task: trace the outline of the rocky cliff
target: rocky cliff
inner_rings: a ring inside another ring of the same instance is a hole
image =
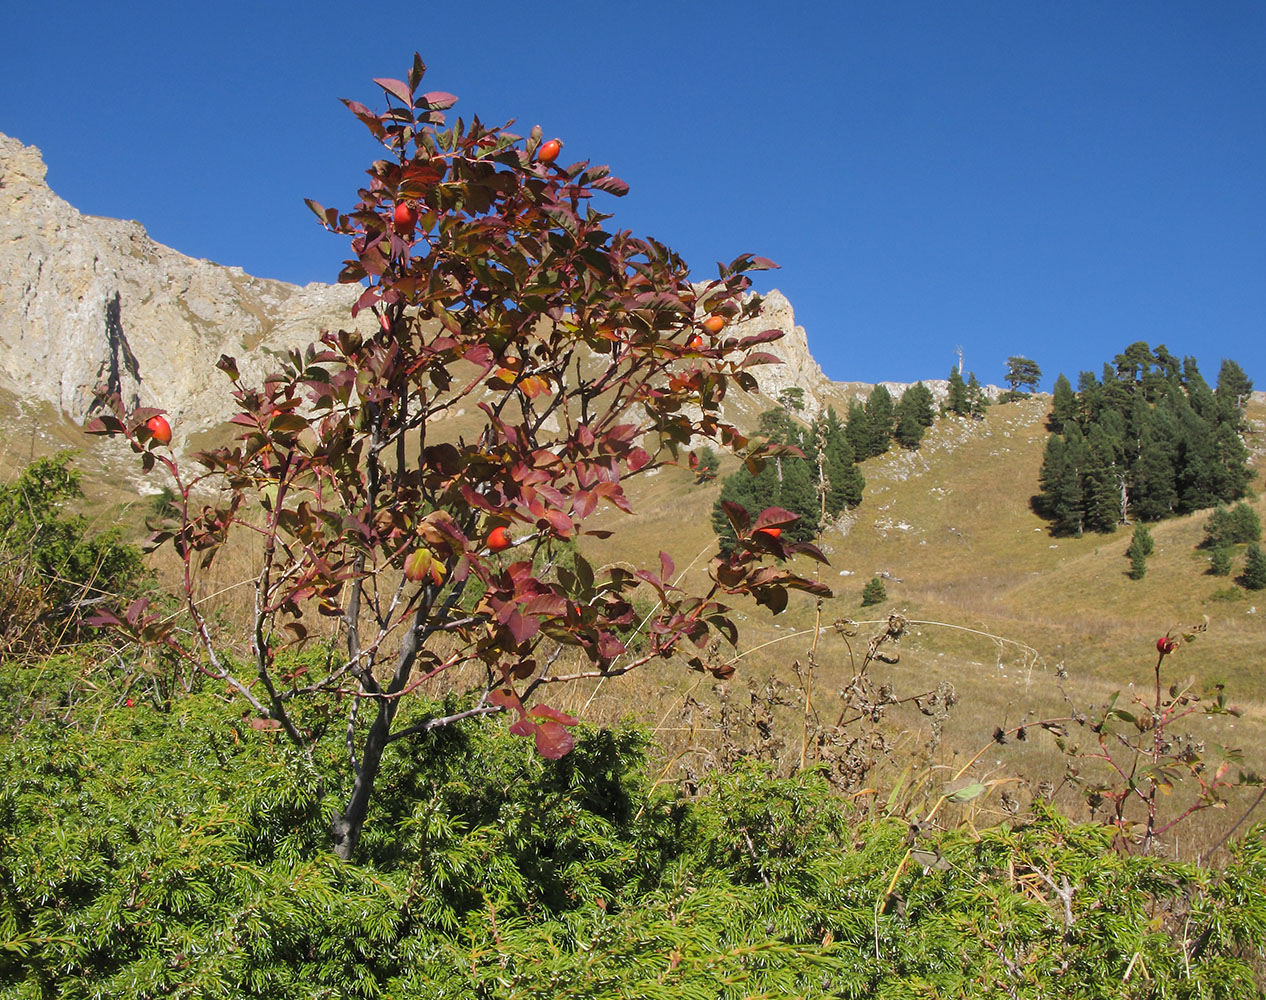
[[[314,283],[304,287],[251,277],[240,270],[190,258],[151,240],[140,223],[86,216],[53,193],[45,182],[46,167],[37,149],[0,134],[0,385],[27,398],[47,401],[78,422],[88,414],[97,384],[117,386],[130,406],[140,404],[168,408],[190,430],[216,422],[225,415],[225,382],[212,368],[222,352],[240,357],[248,372],[259,373],[268,362],[263,350],[310,342],[320,329],[349,324],[350,289]]]
[[[234,355],[249,380],[269,367],[268,352],[306,344],[323,330],[349,326],[353,291],[346,286],[315,283],[302,287],[246,275],[242,270],[192,258],[152,241],[139,223],[83,215],[49,189],[40,150],[0,134],[0,386],[26,400],[47,402],[77,423],[89,414],[98,384],[117,387],[129,404],[168,408],[188,432],[212,426],[229,416],[226,383],[213,368],[221,354]],[[785,362],[753,370],[770,399],[789,386],[804,387],[809,415],[870,388],[828,381],[811,354],[804,329],[796,325],[791,303],[778,291],[766,295],[762,315],[732,330],[739,335],[777,327],[785,332],[784,338],[766,348]],[[769,402],[747,401],[742,409],[764,409]]]

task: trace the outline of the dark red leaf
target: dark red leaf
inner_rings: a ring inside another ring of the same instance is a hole
[[[589,517],[595,509],[597,504],[597,497],[591,491],[578,491],[573,498],[573,511],[578,518],[584,519]]]
[[[771,506],[761,511],[757,518],[754,528],[758,531],[763,528],[774,526],[780,527],[792,524],[800,519],[799,516],[781,507]]]
[[[521,644],[536,635],[539,630],[539,622],[536,617],[529,615],[523,615],[516,610],[511,612],[504,623],[517,644]]]
[[[768,607],[775,614],[779,614],[787,607],[788,597],[786,590],[780,587],[764,587],[754,592],[754,596],[758,604]]]
[[[525,715],[524,709],[518,696],[510,687],[494,689],[488,693],[486,701],[490,704],[517,712],[521,716]]]
[[[750,523],[750,518],[746,510],[741,505],[725,500],[721,500],[722,507],[737,535],[741,537],[747,534]]]
[[[739,350],[743,350],[756,345],[769,342],[780,339],[784,336],[784,331],[777,329],[769,329],[753,335],[746,336],[740,339],[736,345]]]
[[[86,624],[95,627],[114,627],[122,624],[121,620],[114,614],[107,610],[101,610],[85,620]]]
[[[594,180],[591,185],[594,189],[606,192],[618,197],[626,195],[630,189],[628,184],[619,178],[612,176],[606,176]]]
[[[123,432],[125,428],[122,422],[110,415],[104,415],[90,421],[85,427],[85,431],[90,434],[113,434]]]
[[[424,94],[418,99],[417,103],[426,107],[430,110],[443,110],[452,107],[458,100],[456,95],[440,91],[435,91]]]
[[[829,565],[829,560],[815,545],[807,543],[794,543],[785,545],[785,550],[789,553],[802,553],[819,562],[824,564]]]
[[[530,717],[552,720],[566,726],[573,726],[578,724],[579,720],[561,711],[545,705],[536,705],[528,713]]]
[[[412,107],[413,103],[413,95],[408,85],[402,81],[388,78],[376,78],[372,80],[386,91],[399,99],[407,106]]]
[[[130,625],[135,626],[147,607],[149,602],[147,598],[142,597],[137,599],[130,604],[125,613],[126,622]]]
[[[565,539],[571,537],[573,533],[573,524],[571,518],[560,510],[549,509],[544,512],[543,519],[558,536]]]
[[[535,740],[536,749],[541,756],[551,760],[560,759],[570,753],[574,747],[574,740],[569,731],[557,722],[551,720],[536,725]]]
[[[603,631],[598,634],[597,652],[600,657],[606,660],[611,660],[626,652],[626,646],[613,633]]]
[[[567,603],[563,598],[555,594],[550,593],[537,595],[529,600],[524,607],[524,613],[531,615],[540,615],[561,616],[566,612]]]

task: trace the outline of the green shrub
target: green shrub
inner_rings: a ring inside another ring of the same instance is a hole
[[[84,610],[108,596],[129,594],[138,587],[145,574],[139,549],[124,542],[117,527],[95,533],[86,517],[68,512],[67,507],[83,498],[78,472],[70,466],[72,453],[66,452],[33,461],[14,481],[0,486],[0,651],[49,650],[63,640],[74,637]]]
[[[914,830],[902,819],[862,824],[816,770],[781,779],[750,760],[711,778],[693,800],[653,783],[645,763],[648,738],[637,730],[583,731],[573,754],[554,762],[532,754],[501,725],[459,724],[389,745],[401,762],[375,802],[357,863],[341,862],[325,848],[329,811],[338,806],[342,732],[331,732],[306,755],[272,732],[256,730],[229,705],[203,694],[185,698],[170,713],[94,702],[90,693],[69,709],[29,718],[0,748],[0,996],[270,998],[437,996],[475,997],[1022,996],[1136,997],[1139,983],[1126,969],[1146,967],[1150,984],[1182,984],[1181,996],[1257,997],[1252,963],[1266,950],[1266,845],[1259,827],[1218,871],[1115,853],[1112,828],[1073,824],[1044,806],[1018,826],[942,833]],[[459,707],[417,704],[420,715]]]

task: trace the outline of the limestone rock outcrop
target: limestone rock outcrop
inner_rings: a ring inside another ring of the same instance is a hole
[[[117,387],[127,404],[168,408],[187,432],[212,425],[228,416],[227,382],[213,368],[222,353],[237,356],[244,374],[257,377],[270,367],[266,351],[309,343],[323,329],[349,325],[353,290],[345,286],[313,284],[302,287],[246,275],[242,270],[188,257],[151,240],[139,223],[83,215],[49,189],[40,150],[0,134],[0,386],[25,398],[48,401],[76,422],[86,419],[99,384]]]
[[[226,381],[213,367],[223,353],[236,357],[247,382],[257,382],[273,365],[269,353],[309,344],[324,330],[350,326],[355,287],[314,283],[302,287],[248,275],[240,269],[191,258],[152,240],[140,223],[83,215],[46,185],[46,167],[38,150],[0,133],[0,387],[31,403],[45,402],[78,424],[90,415],[100,384],[118,389],[128,407],[154,406],[169,410],[185,435],[215,426],[232,414]],[[760,314],[726,331],[740,337],[777,327],[785,336],[758,349],[781,357],[783,364],[752,367],[765,399],[736,391],[726,401],[727,417],[741,423],[772,405],[782,390],[793,386],[804,389],[804,416],[811,418],[830,404],[842,412],[849,399],[865,395],[872,387],[828,380],[811,354],[804,328],[796,324],[791,302],[777,289],[765,295]],[[945,383],[928,382],[934,393],[943,394]],[[358,325],[364,330],[373,320],[367,313]],[[905,387],[887,383],[896,397]]]

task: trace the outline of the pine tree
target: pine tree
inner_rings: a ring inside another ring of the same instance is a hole
[[[1260,541],[1262,528],[1260,518],[1254,509],[1245,502],[1241,502],[1229,511],[1229,540],[1236,543],[1251,543]]]
[[[1097,420],[1103,406],[1103,387],[1093,373],[1089,371],[1082,371],[1079,376],[1077,395],[1078,422],[1085,426]]]
[[[1057,378],[1054,385],[1052,410],[1047,422],[1048,429],[1057,434],[1062,433],[1066,425],[1076,420],[1077,416],[1077,399],[1070,383],[1066,376],[1061,373]]]
[[[926,428],[932,425],[934,418],[933,398],[930,391],[921,381],[904,391],[897,405],[896,412],[897,425],[894,436],[903,447],[910,449],[918,448]]]
[[[1036,388],[1037,384],[1041,377],[1041,369],[1034,361],[1022,356],[1012,356],[1007,359],[1008,370],[1005,377],[1010,386],[1011,392],[1013,398],[1025,396]]]
[[[864,479],[854,460],[854,454],[841,422],[833,409],[828,409],[825,417],[815,421],[812,431],[815,459],[820,463],[827,482],[826,509],[829,517],[836,517],[847,507],[857,506],[861,502],[864,488]],[[816,443],[820,439],[825,443],[819,455]]]
[[[1200,546],[1212,549],[1221,546],[1229,547],[1232,543],[1232,535],[1233,531],[1231,514],[1225,506],[1219,505],[1210,514],[1204,525],[1204,537]]]
[[[856,400],[850,401],[845,433],[849,444],[854,454],[856,461],[862,461],[869,457],[869,451],[871,436],[869,424],[864,405]]]
[[[776,504],[798,515],[801,519],[783,529],[784,536],[798,542],[809,541],[817,535],[821,513],[820,503],[813,468],[807,459],[785,458],[782,463],[783,476],[777,493]]]
[[[1220,420],[1232,424],[1238,431],[1244,428],[1243,411],[1253,389],[1253,382],[1246,375],[1238,363],[1232,360],[1223,360],[1215,388],[1215,395],[1220,405]]]
[[[1041,492],[1034,499],[1034,506],[1038,513],[1052,522],[1052,534],[1081,536],[1084,524],[1084,509],[1082,485],[1082,469],[1086,456],[1086,449],[1080,433],[1075,424],[1070,427],[1068,438],[1053,436],[1048,439],[1039,478]]]
[[[909,406],[914,412],[920,424],[926,428],[930,428],[933,424],[935,417],[934,399],[931,390],[920,380],[913,386],[909,387],[903,395],[903,400],[909,397]]]
[[[805,445],[801,426],[784,409],[769,409],[758,415],[758,434],[778,443],[801,447]]]
[[[778,403],[789,413],[797,413],[803,410],[805,406],[805,390],[798,386],[786,387],[778,393]]]
[[[1139,580],[1143,579],[1146,571],[1146,558],[1152,554],[1154,547],[1154,543],[1149,530],[1141,524],[1135,528],[1130,544],[1125,555],[1131,560],[1130,579]]]
[[[776,502],[776,478],[771,461],[766,463],[760,474],[755,476],[744,467],[723,480],[720,495],[714,503],[711,520],[713,529],[718,537],[722,551],[728,552],[735,545],[737,538],[722,505],[722,500],[739,504],[752,516]]]
[[[965,388],[967,399],[968,412],[973,418],[983,419],[985,409],[989,406],[990,402],[974,372],[970,372],[968,381]]]
[[[1213,546],[1210,552],[1210,574],[1220,576],[1226,576],[1230,574],[1232,568],[1233,550],[1231,545],[1224,543],[1220,543]]]
[[[1088,530],[1106,533],[1114,531],[1119,521],[1120,502],[1118,482],[1109,456],[1105,455],[1102,449],[1091,446],[1088,452],[1088,460],[1083,470],[1083,499],[1085,511],[1084,527]]]
[[[1127,385],[1139,386],[1150,371],[1153,354],[1147,342],[1139,341],[1132,344],[1114,358],[1114,374],[1116,379]]]
[[[1251,590],[1260,590],[1266,587],[1266,557],[1257,543],[1251,543],[1247,550],[1245,568],[1240,581],[1245,588]]]
[[[945,406],[946,412],[952,413],[959,416],[964,416],[971,412],[967,392],[967,386],[958,370],[955,366],[951,371],[949,378],[948,394]]]
[[[899,405],[898,410],[898,419],[894,437],[901,447],[911,450],[917,449],[921,442],[925,429],[919,422],[913,411],[909,409],[902,409]]]
[[[874,387],[867,400],[865,408],[870,435],[867,457],[877,456],[885,453],[889,450],[895,423],[895,405],[890,393],[885,386],[879,385]]]
[[[1157,372],[1167,381],[1173,383],[1181,380],[1181,363],[1163,344],[1157,346],[1152,353]]]
[[[865,585],[862,592],[862,606],[865,607],[881,603],[887,600],[886,590],[881,579],[873,576]]]

